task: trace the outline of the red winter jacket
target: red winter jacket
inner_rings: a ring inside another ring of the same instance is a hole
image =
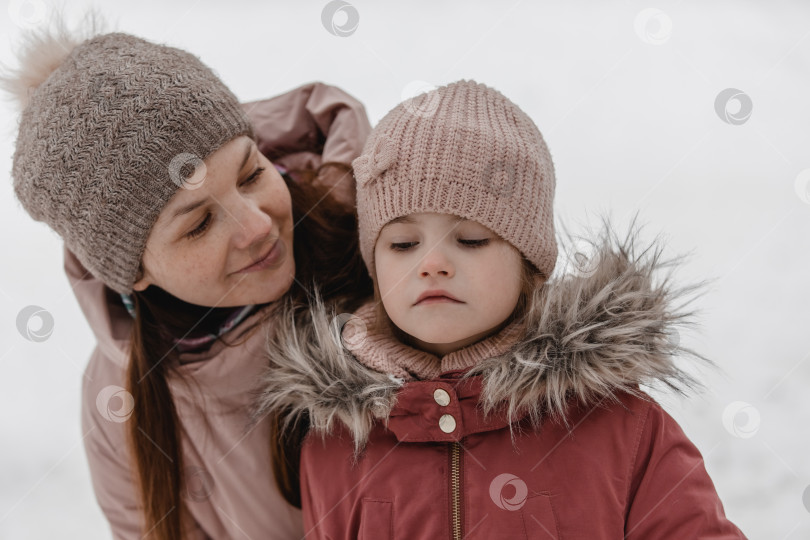
[[[306,538],[337,539],[614,539],[742,539],[745,535],[727,518],[699,452],[675,421],[638,385],[659,382],[681,390],[696,383],[674,364],[678,353],[689,353],[671,340],[675,328],[690,316],[670,309],[678,293],[652,283],[652,276],[661,264],[657,257],[636,259],[633,245],[613,246],[603,235],[598,266],[586,275],[568,275],[544,285],[530,303],[525,336],[506,354],[484,360],[471,369],[444,373],[436,379],[406,382],[368,368],[340,345],[340,317],[332,318],[319,303],[304,317],[289,309],[269,346],[270,362],[258,411],[287,411],[292,419],[307,417],[312,427],[302,449],[300,477]]]

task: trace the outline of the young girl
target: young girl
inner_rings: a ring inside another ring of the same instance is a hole
[[[673,338],[673,329],[691,314],[674,311],[672,303],[681,293],[653,283],[653,276],[663,265],[658,247],[638,252],[633,233],[621,242],[606,227],[586,268],[550,281],[557,257],[552,208],[555,184],[552,159],[539,131],[527,115],[497,91],[471,81],[458,81],[395,107],[372,132],[362,155],[353,162],[357,183],[360,250],[375,284],[375,295],[350,316],[330,316],[320,299],[308,311],[288,303],[283,325],[269,344],[271,367],[265,378],[258,413],[286,411],[289,426],[310,426],[300,451],[300,498],[308,538],[350,539],[573,538],[582,539],[745,538],[727,518],[699,452],[672,418],[639,385],[660,382],[680,391],[698,384],[674,364],[674,353],[682,351]],[[292,501],[298,496],[294,479],[282,488]],[[275,459],[295,464],[297,456],[277,453]]]

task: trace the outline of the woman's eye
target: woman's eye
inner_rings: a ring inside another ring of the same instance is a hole
[[[209,212],[201,224],[193,230],[186,234],[186,237],[193,239],[198,237],[204,233],[207,229],[210,224],[211,219],[211,215]]]
[[[490,240],[489,239],[469,240],[459,239],[460,243],[468,247],[482,247],[488,244]]]
[[[264,167],[258,167],[251,175],[251,176],[246,179],[241,185],[242,186],[250,185],[250,184],[254,183],[265,169]]]
[[[193,230],[187,233],[185,236],[190,239],[196,238],[202,235],[210,225],[212,216],[209,212],[200,224]],[[240,186],[240,187],[249,185],[255,183],[265,169],[264,167],[258,167]]]
[[[404,251],[416,245],[419,242],[405,242],[401,243],[392,243],[391,245],[391,249],[395,251]]]

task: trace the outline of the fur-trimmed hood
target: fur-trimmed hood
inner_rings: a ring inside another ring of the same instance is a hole
[[[546,414],[565,421],[566,402],[572,397],[587,405],[606,398],[615,400],[620,392],[642,395],[638,385],[663,386],[683,394],[702,385],[677,365],[677,359],[689,357],[713,366],[712,361],[680,345],[680,329],[693,326],[694,311],[683,311],[706,282],[675,289],[671,285],[671,272],[660,276],[663,269],[677,266],[682,257],[662,261],[662,242],[658,237],[645,247],[639,247],[639,232],[634,218],[624,238],[618,237],[608,219],[602,219],[603,229],[596,234],[558,238],[562,255],[554,275],[531,297],[525,321],[525,334],[508,353],[485,360],[467,371],[465,377],[481,376],[482,388],[479,402],[485,413],[502,406],[513,421],[528,415],[536,425]],[[386,421],[404,381],[364,366],[342,345],[341,330],[347,318],[330,312],[316,294],[311,306],[282,306],[275,331],[267,344],[269,366],[262,380],[254,417],[271,413],[284,415],[286,424],[307,420],[311,428],[326,434],[340,421],[352,434],[357,448],[363,447],[376,420]]]

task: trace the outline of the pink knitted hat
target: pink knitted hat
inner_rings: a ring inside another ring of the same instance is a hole
[[[557,252],[553,220],[553,200],[555,188],[554,166],[549,151],[537,126],[522,110],[499,92],[480,83],[462,80],[436,89],[401,103],[389,112],[372,131],[361,155],[352,162],[357,183],[357,208],[361,254],[370,274],[374,276],[374,247],[380,231],[386,223],[398,217],[421,212],[432,212],[452,214],[481,223],[512,244],[548,279],[556,264]]]

